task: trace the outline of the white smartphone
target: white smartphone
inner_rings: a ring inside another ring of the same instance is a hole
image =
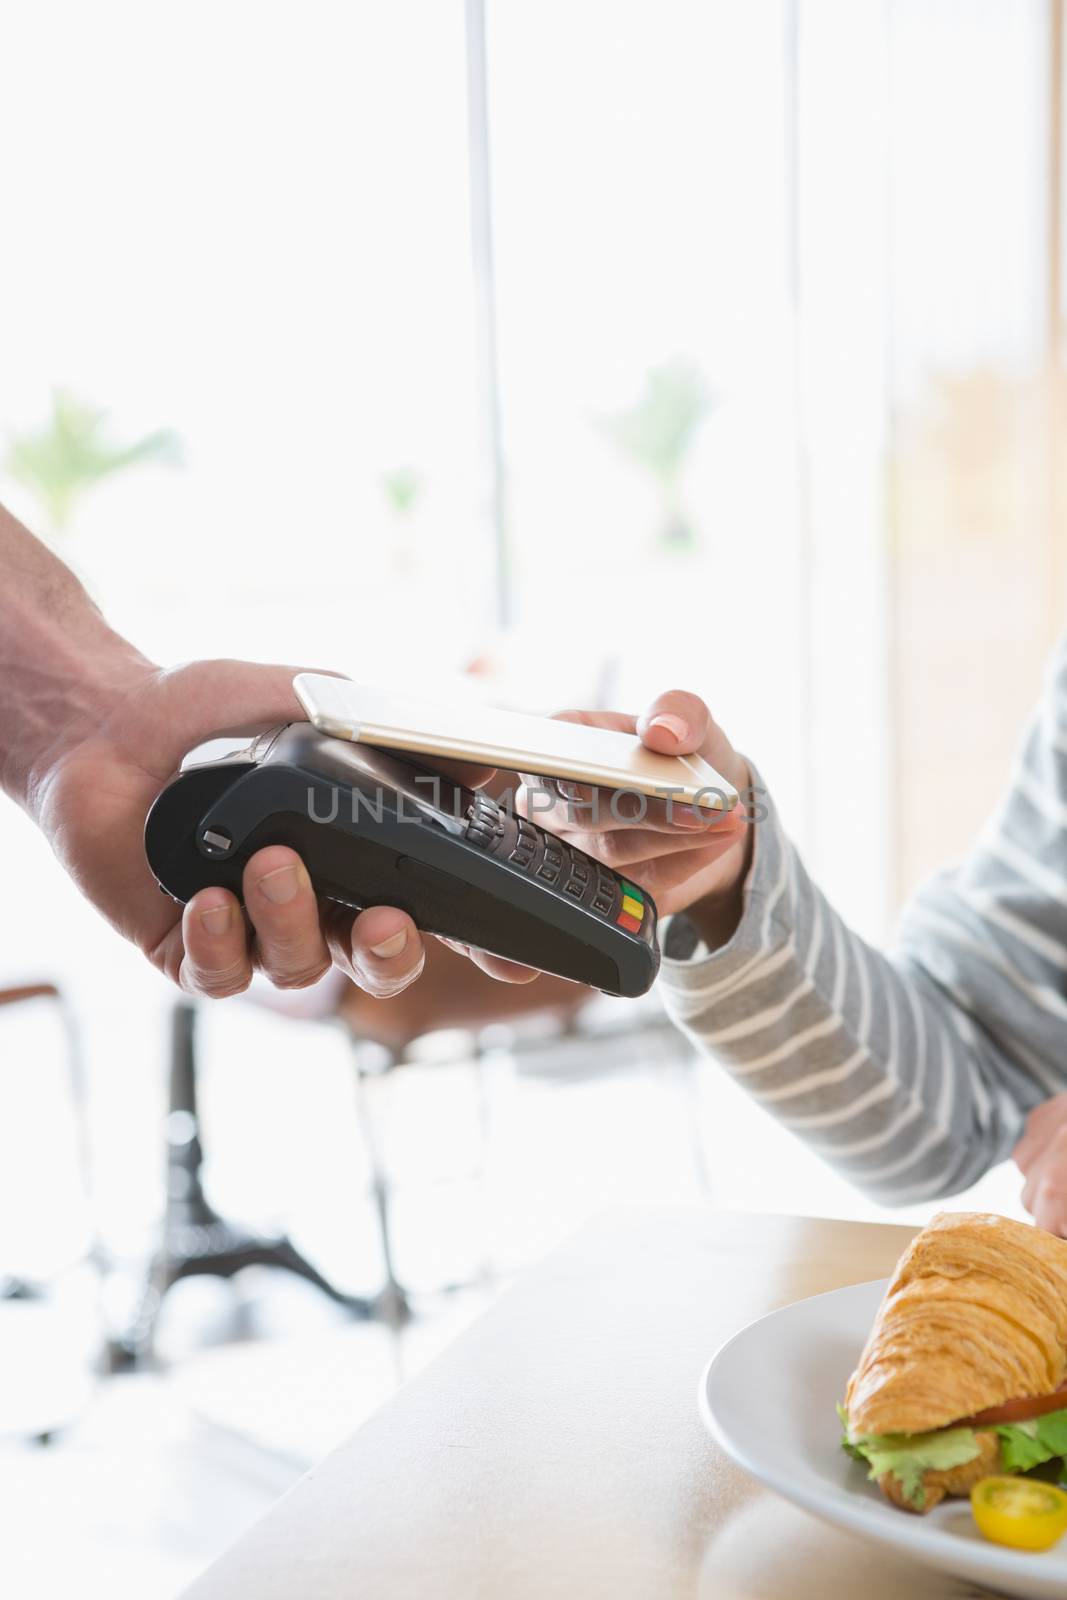
[[[373,746],[477,763],[523,773],[618,789],[722,811],[733,809],[740,799],[734,787],[699,755],[669,756],[650,751],[636,735],[467,703],[439,704],[333,676],[303,672],[294,678],[294,689],[313,726],[324,734]]]

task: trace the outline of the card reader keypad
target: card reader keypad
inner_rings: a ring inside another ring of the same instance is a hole
[[[641,935],[646,907],[643,891],[556,836],[501,807],[488,796],[477,794],[467,810],[465,839],[523,873],[537,878],[541,883],[629,933]]]
[[[229,761],[192,764],[163,789],[145,819],[145,854],[152,872],[165,893],[184,903],[212,883],[240,893],[248,856],[266,844],[281,843],[299,851],[318,895],[346,907],[401,906],[425,930],[618,995],[643,995],[652,983],[659,963],[655,907],[634,884],[537,825],[541,818],[516,818],[511,806],[440,779],[431,802],[420,787],[428,773],[373,747],[320,734],[307,723],[276,728]]]
[[[525,871],[531,867],[537,854],[540,841],[538,830],[523,818],[516,818],[517,831],[515,841],[507,859]]]
[[[503,811],[491,798],[478,794],[468,808],[465,835],[468,842],[489,850],[495,849],[500,840],[506,834],[506,824]]]

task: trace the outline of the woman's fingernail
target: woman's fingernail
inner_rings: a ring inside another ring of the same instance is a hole
[[[372,953],[379,958],[386,959],[399,955],[405,947],[408,937],[406,929],[401,929],[395,934],[377,945],[371,947]]]
[[[686,739],[689,731],[686,722],[680,717],[670,714],[660,714],[649,720],[649,727],[661,727],[665,729],[680,741]]]
[[[201,926],[211,935],[218,935],[226,932],[231,924],[232,910],[231,905],[224,904],[204,910],[200,915]]]
[[[267,874],[259,880],[258,887],[267,899],[273,904],[282,905],[290,902],[296,895],[301,883],[301,869],[296,863],[279,868]]]

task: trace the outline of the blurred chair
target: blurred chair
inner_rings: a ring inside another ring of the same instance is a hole
[[[155,1330],[166,1294],[177,1281],[199,1274],[229,1279],[247,1265],[279,1267],[306,1280],[356,1317],[400,1324],[410,1313],[408,1295],[395,1273],[390,1220],[391,1188],[373,1106],[372,1083],[406,1064],[417,1041],[433,1031],[460,1030],[467,1036],[461,1056],[481,1071],[481,1031],[540,1013],[558,1018],[562,1026],[587,1002],[588,989],[544,974],[529,984],[506,984],[489,977],[468,960],[431,938],[424,971],[413,987],[388,1000],[373,999],[336,972],[310,990],[290,992],[254,988],[248,997],[253,1004],[295,1020],[343,1027],[351,1045],[356,1082],[358,1119],[367,1152],[374,1209],[384,1270],[382,1289],[371,1298],[350,1295],[335,1286],[282,1235],[259,1234],[219,1216],[203,1191],[204,1137],[197,1106],[196,1004],[179,999],[172,1008],[166,1143],[166,1201],[162,1230],[131,1323],[109,1342],[110,1370],[122,1370],[151,1360]]]
[[[506,983],[488,976],[469,959],[430,938],[423,973],[411,988],[390,999],[377,1000],[346,980],[338,993],[333,1017],[345,1027],[351,1044],[359,1114],[368,1156],[386,1282],[382,1293],[396,1318],[409,1314],[408,1295],[395,1272],[390,1210],[391,1188],[374,1102],[373,1083],[409,1063],[420,1041],[432,1033],[458,1031],[465,1036],[460,1054],[478,1078],[480,1105],[486,1106],[482,1079],[486,1040],[502,1027],[512,1027],[534,1018],[549,1019],[565,1032],[593,994],[581,985],[544,973],[530,983]],[[481,1130],[483,1150],[488,1132],[483,1110]]]
[[[38,982],[0,988],[0,1009],[32,1001],[46,1001],[58,1017],[66,1039],[66,1061],[80,1179],[90,1218],[88,1259],[100,1271],[104,1259],[91,1220],[91,1193],[87,1103],[80,1039],[72,1013],[61,990],[52,982]],[[55,1406],[50,1402],[46,1385],[40,1385],[17,1430],[44,1443],[49,1442],[58,1426],[69,1419],[70,1405]],[[0,1275],[0,1303],[17,1303],[21,1306],[47,1302],[48,1286],[10,1275]],[[31,1411],[36,1419],[29,1421]]]
[[[88,1123],[85,1086],[79,1037],[69,1008],[59,988],[50,982],[40,982],[0,988],[0,1008],[35,1000],[48,1000],[55,1009],[65,1033],[67,1048],[67,1065],[81,1180],[87,1203],[90,1195]],[[10,1276],[0,1275],[0,1300],[42,1298],[43,1290],[38,1286]],[[91,1254],[98,1258],[98,1248],[94,1236]]]
[[[203,1143],[197,1105],[196,1005],[185,998],[172,1006],[167,1115],[165,1125],[166,1153],[166,1199],[160,1239],[152,1257],[133,1317],[126,1328],[109,1339],[108,1366],[113,1372],[148,1363],[152,1357],[155,1331],[165,1296],[177,1281],[201,1274],[229,1279],[246,1266],[275,1266],[305,1279],[355,1316],[369,1318],[377,1313],[373,1302],[347,1294],[335,1287],[302,1255],[285,1235],[259,1233],[223,1218],[208,1202],[202,1185]]]

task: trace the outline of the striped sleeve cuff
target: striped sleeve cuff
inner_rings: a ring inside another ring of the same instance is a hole
[[[661,961],[659,991],[669,1014],[683,1025],[709,1006],[709,1002],[756,976],[758,969],[788,942],[791,919],[793,847],[783,833],[776,808],[757,771],[752,769],[753,787],[762,815],[753,825],[756,829],[751,866],[742,892],[742,917],[730,941],[710,953],[695,927],[682,912],[665,918],[660,927]]]

